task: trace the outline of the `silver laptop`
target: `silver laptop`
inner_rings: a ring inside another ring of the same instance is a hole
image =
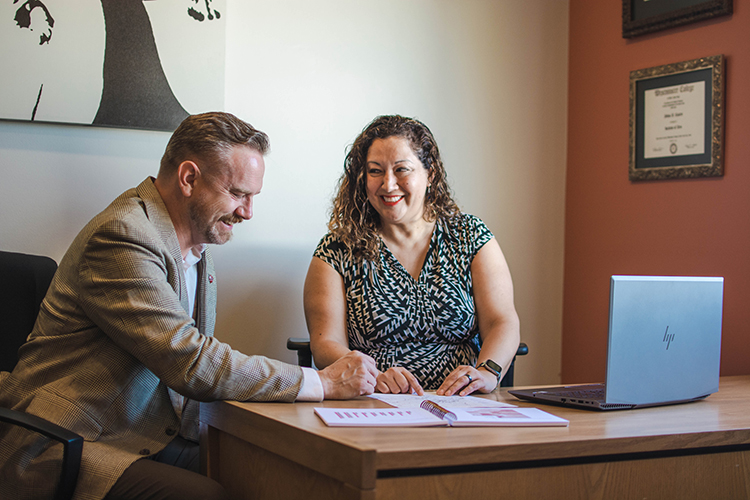
[[[718,390],[722,323],[723,277],[617,276],[611,276],[608,349],[605,384],[564,386],[529,390],[512,390],[508,392],[520,399],[541,403],[554,404],[601,410],[618,410],[688,402],[702,399]]]

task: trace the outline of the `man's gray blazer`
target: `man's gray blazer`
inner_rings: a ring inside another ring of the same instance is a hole
[[[182,258],[175,229],[151,177],[119,197],[81,231],[61,261],[28,342],[19,350],[20,360],[13,373],[0,373],[0,405],[35,414],[84,436],[83,458],[75,499],[102,499],[125,469],[134,461],[162,450],[178,433],[191,440],[198,439],[198,401],[229,400],[294,401],[302,385],[302,369],[260,356],[245,356],[214,338],[217,280],[208,250],[199,263],[195,321],[186,312],[189,308]],[[58,446],[51,450],[37,449],[38,442],[15,430],[0,435],[0,497],[6,500],[13,498],[32,498],[51,482],[44,465],[55,460]]]

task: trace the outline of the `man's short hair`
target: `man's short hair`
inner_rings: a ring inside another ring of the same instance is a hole
[[[159,174],[164,175],[169,175],[175,172],[181,163],[188,160],[201,160],[209,162],[209,169],[214,162],[221,162],[227,158],[233,147],[243,145],[254,148],[262,155],[266,155],[271,145],[268,136],[232,114],[223,112],[209,112],[189,116],[180,124],[170,138],[161,161]]]

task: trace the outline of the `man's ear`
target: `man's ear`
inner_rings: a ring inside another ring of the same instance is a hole
[[[200,177],[201,173],[197,164],[192,161],[187,160],[180,163],[177,170],[178,184],[183,195],[183,196],[188,197],[192,196],[197,178]]]

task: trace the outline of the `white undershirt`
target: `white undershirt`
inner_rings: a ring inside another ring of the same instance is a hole
[[[189,313],[192,318],[194,314],[194,307],[197,290],[197,284],[198,274],[197,265],[206,249],[206,245],[199,245],[191,249],[186,258],[182,262],[185,274],[186,284],[189,302]],[[320,378],[316,370],[306,367],[302,367],[303,373],[303,380],[302,387],[296,399],[298,401],[322,401],[324,398],[324,392]]]
[[[184,268],[189,304],[189,314],[192,318],[194,315],[194,307],[197,290],[197,281],[198,277],[197,264],[201,259],[202,255],[205,251],[207,245],[200,245],[191,248],[187,255],[182,262]]]

